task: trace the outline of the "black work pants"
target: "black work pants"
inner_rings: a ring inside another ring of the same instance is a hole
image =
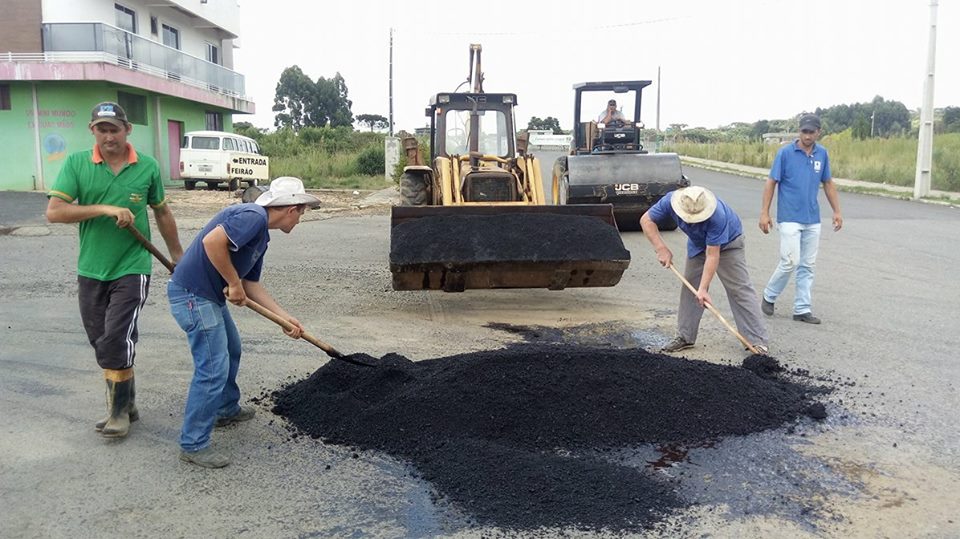
[[[101,281],[81,276],[78,277],[78,294],[81,318],[90,343],[94,348],[97,361],[101,368],[119,370],[134,367],[135,349],[138,338],[138,318],[147,298],[150,276],[137,274],[124,276],[112,281]]]

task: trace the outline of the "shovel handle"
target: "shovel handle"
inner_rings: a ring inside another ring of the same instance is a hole
[[[245,305],[259,314],[267,318],[288,331],[294,329],[296,326],[272,311],[258,303],[252,300],[248,297],[245,301]],[[331,357],[336,358],[342,358],[343,354],[338,351],[328,344],[312,335],[306,331],[303,331],[301,338],[321,349]]]
[[[706,308],[718,318],[726,328],[740,340],[740,342],[754,354],[759,354],[759,351],[740,334],[722,315],[713,305],[708,302],[705,303]],[[696,296],[697,291],[692,285],[675,267],[671,262],[669,267],[690,291]]]
[[[132,224],[125,228],[156,258],[172,273],[174,272],[175,265],[168,259],[166,257],[159,249],[143,236],[143,234]]]

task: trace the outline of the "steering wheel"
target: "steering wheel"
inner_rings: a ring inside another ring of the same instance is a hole
[[[617,129],[622,128],[625,126],[625,122],[619,119],[615,119],[610,121],[607,125],[607,127],[613,128]]]
[[[463,128],[455,127],[448,130],[446,134],[446,142],[445,146],[448,154],[455,153],[460,153],[464,154],[468,152],[466,132]],[[451,149],[457,150],[452,152]]]

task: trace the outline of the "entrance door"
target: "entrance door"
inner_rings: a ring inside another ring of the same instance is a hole
[[[180,150],[183,132],[183,126],[182,122],[172,120],[168,120],[168,137],[170,176],[172,180],[180,180]]]

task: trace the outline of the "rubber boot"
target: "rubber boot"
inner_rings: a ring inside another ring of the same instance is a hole
[[[130,378],[130,401],[129,420],[131,423],[139,420],[139,413],[135,401],[135,378]],[[110,416],[110,391],[108,386],[106,394],[107,394],[107,416],[95,424],[95,428],[96,432],[101,432],[108,421]]]
[[[107,389],[107,395],[110,412],[109,418],[101,431],[102,436],[110,438],[124,437],[129,433],[130,420],[129,416],[131,400],[131,391],[133,376],[133,368],[120,370],[104,369]]]

